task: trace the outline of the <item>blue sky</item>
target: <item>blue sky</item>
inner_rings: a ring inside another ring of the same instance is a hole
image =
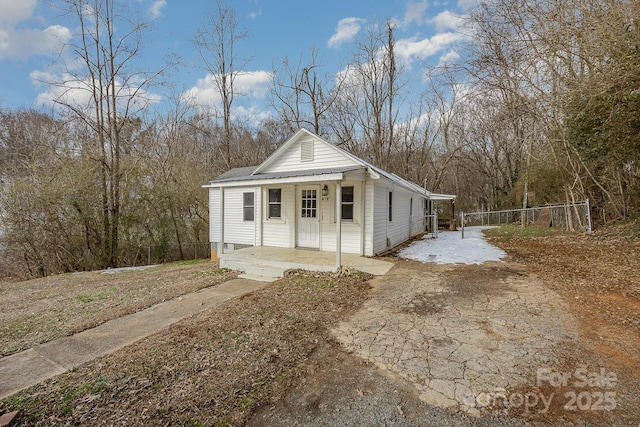
[[[336,74],[344,67],[354,48],[353,39],[378,20],[394,19],[397,23],[396,52],[400,59],[415,76],[407,90],[412,93],[422,92],[425,87],[419,75],[425,63],[433,65],[456,58],[460,54],[454,45],[463,39],[463,18],[475,0],[440,1],[372,0],[325,0],[321,1],[287,0],[230,0],[229,4],[235,9],[239,27],[247,31],[247,38],[236,45],[240,57],[252,59],[245,68],[240,85],[245,95],[235,104],[245,114],[260,118],[269,114],[266,93],[273,66],[287,54],[293,63],[302,55],[308,59],[311,49],[316,49],[325,73]],[[51,7],[50,0],[0,0],[0,107],[7,108],[47,107],[56,93],[50,87],[37,83],[38,79],[61,78],[64,68],[61,63],[67,55],[64,46],[77,40],[77,24]],[[214,8],[214,0],[129,0],[129,5],[143,19],[154,19],[138,60],[145,66],[160,66],[162,58],[169,53],[179,55],[180,63],[166,78],[178,93],[190,94],[197,103],[215,105],[216,97],[206,71],[201,68],[199,58],[191,43],[198,29],[206,25],[207,14]],[[148,101],[160,105],[168,98],[163,88],[149,88]]]

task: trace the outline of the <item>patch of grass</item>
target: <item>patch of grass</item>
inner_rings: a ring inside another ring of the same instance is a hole
[[[165,331],[84,365],[69,373],[0,401],[0,412],[19,409],[23,415],[20,422],[26,425],[130,425],[135,426],[158,425],[243,425],[258,407],[275,404],[295,384],[300,381],[306,370],[299,367],[321,346],[331,345],[330,328],[361,307],[369,294],[368,276],[359,274],[347,275],[311,273],[296,271],[254,293],[230,301],[223,306],[202,312],[180,322]]]
[[[209,259],[194,259],[196,260],[191,260],[179,261],[171,263],[163,264],[163,266],[173,266],[171,265],[188,266],[197,265],[201,264],[210,263],[212,261]]]
[[[96,301],[100,301],[112,297],[119,290],[116,288],[110,288],[106,289],[101,289],[78,294],[76,297],[78,300],[84,303],[90,303]]]
[[[109,320],[142,310],[160,302],[224,282],[235,277],[235,272],[220,268],[218,263],[207,260],[198,260],[184,263],[169,264],[161,267],[115,274],[103,274],[99,272],[88,272],[53,276],[21,282],[3,283],[0,301],[0,358],[56,338],[73,334],[99,325]]]
[[[533,225],[525,227],[510,224],[499,226],[501,227],[487,229],[482,231],[488,236],[495,237],[522,238],[531,238],[551,236],[563,234],[565,230],[559,230],[558,228],[550,227],[541,227]]]

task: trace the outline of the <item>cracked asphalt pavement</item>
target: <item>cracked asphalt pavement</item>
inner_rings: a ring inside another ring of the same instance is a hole
[[[535,386],[536,369],[552,366],[556,363],[562,343],[576,339],[579,333],[577,322],[569,313],[561,298],[530,273],[525,273],[517,264],[491,263],[476,266],[442,265],[400,260],[388,274],[372,280],[373,296],[360,311],[334,329],[333,333],[346,350],[412,383],[419,391],[421,400],[427,404],[472,416],[480,416],[489,404],[485,397],[519,388]]]

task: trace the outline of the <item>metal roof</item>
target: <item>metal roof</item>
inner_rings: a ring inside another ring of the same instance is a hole
[[[224,179],[233,178],[243,177],[251,175],[257,166],[250,166],[244,167],[234,168],[214,178],[211,182],[212,182]]]

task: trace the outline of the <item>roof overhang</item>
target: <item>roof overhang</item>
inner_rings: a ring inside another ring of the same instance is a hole
[[[458,197],[455,195],[439,194],[433,193],[429,193],[427,197],[431,200],[438,201],[445,201],[454,200]]]
[[[341,181],[346,178],[364,179],[367,168],[361,167],[346,167],[344,168],[300,171],[294,171],[253,175],[242,177],[214,180],[204,185],[205,188],[234,187],[271,185],[280,184],[305,183],[315,182],[336,181]],[[372,178],[376,178],[375,174]]]

